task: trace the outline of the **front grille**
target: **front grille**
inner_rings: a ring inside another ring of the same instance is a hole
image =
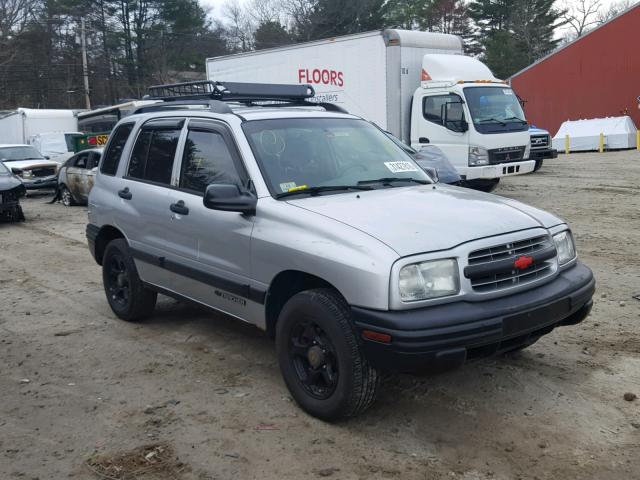
[[[525,148],[526,147],[523,146],[519,147],[507,147],[489,150],[489,164],[495,164],[506,163],[519,161],[523,160]]]
[[[553,274],[556,254],[554,245],[550,237],[543,235],[524,240],[497,245],[492,247],[473,251],[469,254],[468,261],[469,268],[465,269],[465,274],[469,280],[474,291],[481,293],[494,292],[537,281]],[[516,268],[514,264],[515,260],[523,255],[533,258],[532,264],[523,269]]]
[[[56,171],[55,167],[38,167],[40,168],[35,168],[31,169],[32,174],[36,177],[46,177],[55,175]]]
[[[550,143],[549,139],[549,135],[544,134],[542,135],[532,135],[531,138],[531,149],[543,149],[548,148],[548,147]]]

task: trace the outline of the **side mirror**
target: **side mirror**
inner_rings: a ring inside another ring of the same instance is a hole
[[[50,156],[46,155],[43,157],[47,160],[51,159],[50,158]]]
[[[442,106],[444,111],[443,118],[445,128],[457,132],[462,133],[468,131],[468,124],[464,117],[463,102],[448,102]]]
[[[214,210],[233,212],[237,212],[252,215],[256,213],[257,198],[250,192],[245,190],[234,184],[214,184],[208,186],[205,191],[203,201],[204,207]]]

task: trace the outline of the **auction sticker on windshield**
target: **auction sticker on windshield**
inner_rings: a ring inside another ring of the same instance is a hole
[[[415,172],[419,171],[411,162],[405,161],[398,161],[396,162],[384,162],[385,166],[393,173],[411,172]]]

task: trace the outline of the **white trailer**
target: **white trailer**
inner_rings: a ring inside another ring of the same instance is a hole
[[[428,32],[387,29],[270,49],[211,58],[206,63],[208,80],[221,81],[311,84],[316,91],[315,101],[333,103],[386,129],[418,150],[424,142],[434,144],[443,149],[463,178],[486,180],[533,171],[535,161],[527,161],[530,140],[524,114],[509,86],[494,77],[486,66],[472,58],[463,56],[462,40],[457,36]]]
[[[0,115],[0,144],[32,144],[38,148],[43,155],[52,156],[62,154],[71,150],[71,136],[79,135],[77,118],[74,110],[38,109],[19,108],[13,111]]]

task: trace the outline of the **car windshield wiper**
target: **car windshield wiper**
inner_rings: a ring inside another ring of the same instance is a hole
[[[504,121],[508,121],[515,120],[520,122],[526,125],[527,121],[522,119],[518,117],[512,116],[514,117],[509,117],[504,119]]]
[[[507,124],[503,121],[496,118],[485,118],[474,123],[480,124],[483,123],[498,123],[503,126]]]
[[[284,192],[276,195],[275,198],[278,199],[290,196],[302,194],[313,196],[317,195],[322,192],[343,191],[356,190],[360,191],[365,190],[372,190],[373,187],[361,185],[332,185],[330,186],[319,186],[304,188],[296,188],[290,191]]]
[[[395,182],[416,183],[421,184],[426,184],[430,183],[429,181],[420,179],[416,179],[411,177],[384,177],[379,179],[363,180],[358,182],[358,185],[365,185],[377,183],[380,183],[387,186],[393,186],[392,183]]]

